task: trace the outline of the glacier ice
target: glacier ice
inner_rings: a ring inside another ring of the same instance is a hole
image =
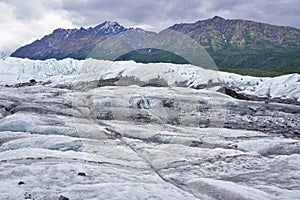
[[[299,83],[299,75],[295,74],[272,78],[257,78],[221,72],[214,72],[189,65],[157,64],[140,64],[132,61],[122,62],[98,61],[89,59],[80,61],[71,59],[60,60],[34,61],[26,59],[7,58],[0,63],[0,199],[24,199],[25,195],[35,199],[58,199],[62,195],[70,199],[258,199],[298,199],[300,191],[300,143],[299,138],[300,130]],[[241,93],[259,97],[289,98],[295,100],[293,104],[235,99],[218,91],[224,85]],[[15,84],[28,81],[35,78],[38,82],[31,86]],[[82,172],[86,176],[78,176]]]

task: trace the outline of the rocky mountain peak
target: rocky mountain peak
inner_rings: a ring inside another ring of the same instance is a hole
[[[106,21],[94,27],[90,27],[89,30],[98,35],[114,35],[124,31],[128,30],[128,29],[116,22]]]
[[[225,19],[219,16],[215,16],[211,19],[215,21],[218,20],[225,20]]]

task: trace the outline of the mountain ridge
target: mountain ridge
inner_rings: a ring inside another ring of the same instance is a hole
[[[186,24],[176,24],[168,28],[186,34],[197,41],[204,46],[220,70],[250,75],[259,76],[263,75],[271,76],[296,72],[300,73],[300,30],[292,27],[271,25],[266,23],[250,21],[251,20],[229,19],[225,19],[217,16],[207,20],[201,20],[194,23]]]
[[[225,19],[218,16],[213,17],[213,18],[205,20],[201,20],[194,23],[188,23],[176,24],[168,28],[174,30],[181,32],[185,34],[190,34],[190,36],[199,41],[203,45],[207,44],[206,38],[205,31],[211,30],[210,35],[218,33],[219,39],[221,39],[220,43],[230,42],[226,39],[234,39],[229,43],[237,47],[242,47],[246,45],[253,45],[253,43],[271,42],[275,42],[277,44],[282,44],[286,41],[288,45],[289,44],[296,41],[293,39],[297,38],[296,43],[298,45],[300,45],[300,30],[292,27],[284,26],[278,26],[265,23],[248,20],[234,19]],[[257,30],[259,28],[261,32]],[[245,38],[245,34],[248,38]],[[214,49],[217,49],[215,45]],[[201,38],[197,38],[197,36]]]
[[[276,75],[291,73],[300,73],[300,30],[289,26],[278,26],[265,23],[248,20],[234,19],[226,19],[216,16],[212,18],[204,20],[200,20],[194,23],[187,23],[175,24],[157,33],[137,28],[126,28],[118,23],[114,22],[106,21],[94,27],[75,29],[56,29],[50,34],[45,36],[41,39],[17,49],[11,56],[16,57],[45,60],[51,58],[61,59],[69,57],[77,59],[84,59],[91,56],[90,52],[94,50],[97,45],[106,39],[116,37],[122,38],[126,41],[136,42],[136,46],[144,46],[143,41],[148,41],[149,45],[166,30],[171,30],[190,37],[204,47],[212,58],[220,70],[244,74],[255,75],[271,75],[264,72],[270,72]],[[152,62],[160,62],[159,59]],[[147,49],[152,46],[146,46]]]
[[[36,40],[30,44],[21,47],[11,54],[12,57],[17,57],[43,60],[51,58],[62,59],[68,57],[80,59],[84,59],[88,54],[89,51],[97,41],[101,39],[105,39],[110,36],[130,29],[128,29],[120,25],[116,22],[105,21],[105,22],[94,27],[84,28],[64,29],[60,28],[56,29],[50,34],[44,36],[43,38]]]

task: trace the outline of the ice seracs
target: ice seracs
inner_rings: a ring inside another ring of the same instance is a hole
[[[201,88],[209,85],[216,85],[228,87],[240,93],[260,97],[285,99],[289,99],[300,102],[300,75],[296,73],[272,78],[264,77],[264,78],[245,76],[224,72],[203,69],[203,68],[190,65],[180,65],[161,63],[144,64],[131,61],[122,61],[116,62],[97,60],[92,59],[82,60],[69,59],[59,60],[51,59],[43,61],[35,61],[26,59],[12,58],[11,57],[0,61],[0,85],[10,84],[14,84],[28,81],[33,78],[39,81],[50,81],[54,84],[75,84],[80,81],[91,81],[124,77],[133,77],[142,81],[148,81],[159,77],[171,86],[179,85],[187,87]]]

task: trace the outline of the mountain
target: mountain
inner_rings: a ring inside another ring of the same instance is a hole
[[[216,15],[214,18],[193,23],[189,24],[176,24],[168,28],[189,35],[201,43],[205,47],[217,51],[226,48],[236,48],[243,49],[248,48],[265,50],[267,48],[271,48],[275,46],[282,47],[292,47],[300,45],[300,30],[295,28],[280,26],[271,25],[263,23],[256,22],[245,20],[233,20],[225,19]]]
[[[46,60],[44,59],[52,58],[61,59],[69,57],[73,58],[82,59],[86,58],[91,50],[93,49],[96,43],[107,38],[108,37],[122,32],[128,30],[128,29],[122,26],[116,22],[111,22],[107,21],[97,26],[88,28],[88,29],[83,28],[77,29],[58,29],[54,30],[51,34],[44,37],[40,40],[37,40],[30,44],[20,48],[10,55],[13,57],[16,57]]]
[[[278,26],[262,23],[245,20],[231,20],[216,16],[214,18],[193,23],[176,24],[168,28],[190,36],[204,46],[212,57],[219,68],[228,71],[236,71],[241,72],[243,69],[246,73],[250,70],[259,72],[261,70],[275,72],[291,73],[292,72],[300,72],[300,30],[292,27]]]
[[[157,56],[157,51],[150,52],[151,62],[163,62],[162,58],[166,58],[169,53],[174,53],[176,60],[171,60],[171,62],[177,63],[179,55],[179,60],[186,60],[192,64],[204,67],[205,63],[213,63],[208,61],[197,63],[197,58],[200,48],[201,44],[207,52],[201,59],[202,60],[206,56],[208,60],[212,58],[215,64],[220,70],[244,74],[264,76],[272,76],[296,72],[300,73],[300,30],[291,27],[279,26],[245,20],[231,20],[216,16],[210,19],[200,21],[193,23],[188,23],[176,24],[158,33],[146,31],[138,28],[126,28],[115,22],[105,22],[94,27],[77,29],[59,29],[37,41],[16,50],[11,56],[16,57],[36,59],[42,59],[55,58],[59,59],[68,58],[83,59],[89,57],[100,59],[114,60],[121,57],[124,60],[134,59],[141,62],[150,62],[143,54],[139,54],[137,50],[142,49],[146,50],[151,48],[165,50],[160,52],[164,55]],[[192,38],[186,43],[186,37]],[[198,50],[193,50],[193,48],[198,48]]]

